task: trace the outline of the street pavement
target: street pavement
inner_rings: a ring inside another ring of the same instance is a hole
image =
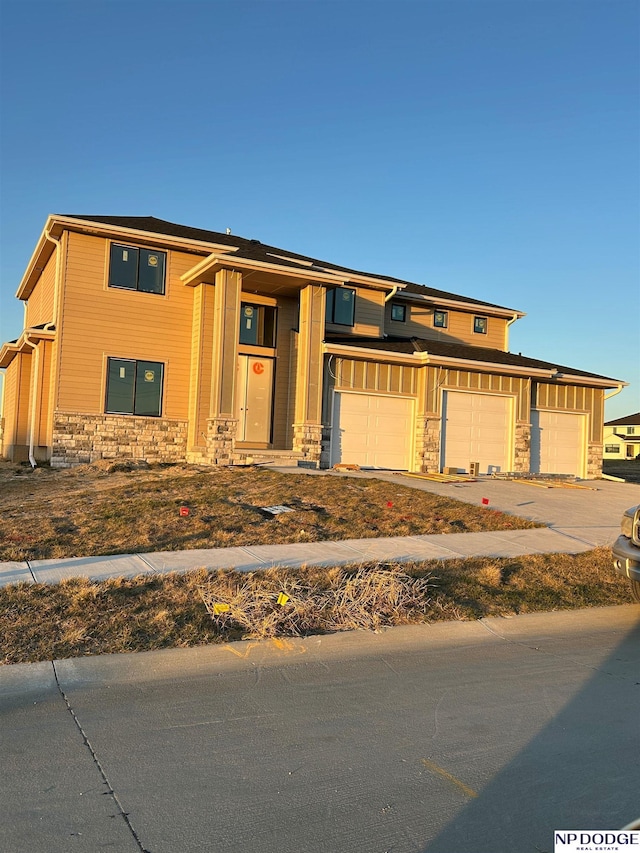
[[[627,507],[640,503],[640,485],[604,481],[584,481],[581,489],[546,488],[483,477],[476,482],[441,483],[385,472],[315,472],[293,468],[294,473],[321,476],[375,477],[387,481],[391,500],[396,486],[409,486],[546,524],[540,529],[353,539],[333,541],[163,552],[0,563],[0,586],[21,582],[55,583],[70,577],[85,576],[97,581],[120,576],[131,577],[143,574],[157,574],[175,571],[183,572],[202,567],[210,570],[233,568],[239,571],[252,571],[278,565],[293,567],[305,565],[331,566],[374,561],[415,561],[475,556],[514,557],[535,553],[580,553],[601,545],[611,545],[618,535],[621,516]]]
[[[639,816],[640,607],[628,605],[567,612],[395,628],[378,633],[363,632],[76,659],[0,668],[0,751],[1,853],[92,853],[105,849],[121,853],[523,853],[553,853],[553,829],[609,829],[622,827]]]

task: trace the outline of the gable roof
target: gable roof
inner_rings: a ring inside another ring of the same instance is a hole
[[[348,336],[331,335],[325,338],[325,343],[349,347],[409,355],[414,354],[432,355],[439,359],[473,362],[484,365],[489,364],[517,368],[521,374],[523,370],[544,371],[553,374],[559,379],[580,378],[597,380],[597,384],[612,387],[621,384],[619,380],[574,368],[495,349],[463,344],[416,338],[406,338],[390,336],[383,339]]]
[[[390,276],[350,268],[262,243],[258,240],[182,225],[153,217],[70,214],[60,214],[62,218],[86,221],[139,231],[185,239],[210,244],[228,246],[234,257],[303,269],[310,268],[316,270],[346,274],[345,281],[351,275],[382,280],[398,287],[400,297],[405,294],[420,298],[465,303],[498,310],[510,315],[524,316],[523,312],[496,304],[418,284]]]
[[[630,415],[617,419],[605,422],[604,426],[618,426],[616,425],[625,426],[623,425],[633,426],[640,425],[640,412]]]

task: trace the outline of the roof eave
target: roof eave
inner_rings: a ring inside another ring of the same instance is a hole
[[[589,377],[560,372],[557,368],[538,368],[521,365],[514,365],[498,362],[489,362],[441,356],[427,352],[399,353],[371,348],[349,346],[345,344],[324,343],[324,353],[353,358],[361,357],[367,359],[374,358],[390,362],[416,366],[429,365],[439,367],[497,373],[555,381],[559,384],[584,385],[591,387],[611,388],[621,386],[626,387],[627,383],[612,379],[595,377]]]
[[[16,298],[23,300],[28,299],[44,267],[54,250],[55,244],[47,238],[47,233],[58,239],[65,230],[91,234],[104,237],[114,237],[133,241],[140,240],[153,245],[202,253],[214,251],[221,253],[233,253],[238,251],[238,247],[206,242],[148,231],[58,215],[49,216],[17,291]]]
[[[322,272],[306,267],[302,269],[278,264],[246,259],[240,257],[220,255],[215,252],[205,258],[181,276],[182,283],[187,286],[196,286],[201,283],[208,282],[215,273],[223,269],[233,269],[242,272],[247,271],[270,272],[307,281],[314,281],[336,286],[341,284],[346,280],[337,274]]]
[[[526,316],[526,312],[521,311],[502,306],[489,306],[485,304],[466,300],[459,300],[447,298],[443,298],[426,294],[416,294],[404,291],[399,294],[402,300],[426,303],[446,307],[472,310],[476,313],[488,314],[511,319],[512,318],[520,319]]]

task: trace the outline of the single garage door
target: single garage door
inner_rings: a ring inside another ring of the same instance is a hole
[[[444,393],[442,429],[442,466],[456,469],[460,472],[468,472],[471,462],[480,462],[480,474],[511,470],[511,441],[512,397],[504,396],[449,391]]]
[[[411,466],[411,455],[413,444],[414,418],[414,401],[410,398],[402,398],[346,392],[335,392],[334,399],[331,464],[351,463],[366,467],[408,470]]]
[[[584,459],[585,415],[572,413],[537,410],[533,409],[531,413],[532,428],[531,441],[531,473],[566,474],[584,477]]]

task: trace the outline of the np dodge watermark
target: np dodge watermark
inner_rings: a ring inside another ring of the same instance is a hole
[[[640,831],[610,830],[555,830],[554,835],[554,853],[630,853],[635,852],[640,853]]]

